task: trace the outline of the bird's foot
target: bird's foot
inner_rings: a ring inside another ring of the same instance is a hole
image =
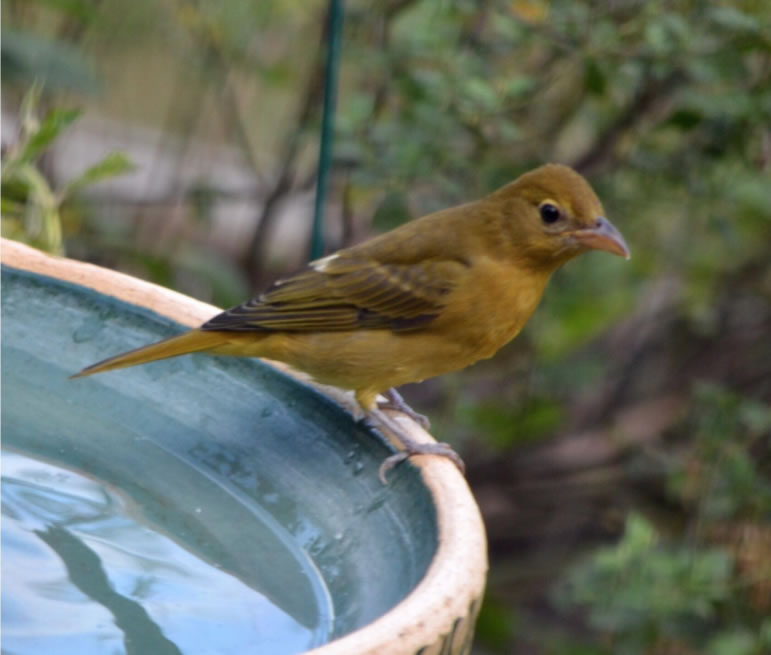
[[[395,388],[391,388],[383,393],[386,401],[378,405],[382,409],[390,409],[398,411],[408,416],[426,430],[430,429],[430,422],[428,418],[412,409],[398,392]]]
[[[367,411],[367,416],[376,423],[381,432],[385,429],[389,433],[401,444],[403,450],[385,459],[379,469],[379,478],[386,485],[386,474],[398,464],[414,455],[437,455],[448,458],[457,466],[461,473],[465,473],[465,465],[460,457],[448,443],[424,443],[415,440],[394,417],[376,407]]]
[[[465,474],[465,465],[462,459],[448,443],[420,443],[412,442],[405,449],[385,459],[379,468],[378,475],[383,484],[387,484],[387,473],[396,466],[402,462],[415,455],[436,455],[448,458],[455,464],[462,474]]]

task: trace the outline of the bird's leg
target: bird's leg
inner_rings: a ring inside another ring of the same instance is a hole
[[[386,399],[386,403],[380,403],[379,407],[385,409],[392,409],[400,412],[410,417],[426,430],[430,429],[430,422],[428,418],[412,409],[394,387],[382,393]]]
[[[447,457],[457,466],[461,473],[465,473],[465,465],[459,455],[446,443],[420,443],[411,438],[401,426],[394,419],[378,408],[374,407],[368,411],[367,415],[376,421],[380,427],[384,428],[401,443],[404,449],[385,459],[380,466],[378,474],[382,483],[387,484],[386,475],[393,467],[412,456],[426,454]]]

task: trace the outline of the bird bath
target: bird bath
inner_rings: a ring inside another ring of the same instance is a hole
[[[297,653],[316,648],[319,654],[468,652],[487,567],[484,534],[479,514],[462,477],[448,461],[425,457],[391,471],[387,487],[378,482],[377,469],[390,448],[318,388],[259,360],[192,355],[70,382],[66,376],[105,356],[172,335],[213,315],[216,309],[161,288],[97,267],[50,257],[9,241],[3,241],[2,315],[3,557],[3,648],[16,654],[71,653]]]

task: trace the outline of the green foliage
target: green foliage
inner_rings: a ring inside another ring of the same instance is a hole
[[[551,433],[560,423],[562,416],[559,405],[549,398],[529,398],[518,406],[504,406],[497,402],[481,402],[461,408],[458,413],[460,421],[472,427],[486,437],[490,443],[499,448],[536,441]]]
[[[133,166],[122,153],[112,153],[55,191],[39,168],[37,162],[40,157],[54,142],[62,131],[74,122],[80,115],[80,110],[54,108],[41,120],[37,119],[42,87],[34,84],[25,96],[21,110],[21,127],[18,140],[4,157],[0,177],[2,184],[3,235],[31,243],[49,252],[60,254],[64,252],[61,212],[62,204],[87,186],[132,170]]]
[[[740,627],[722,632],[709,641],[705,652],[709,655],[762,655],[771,651],[771,620],[765,620],[757,633],[745,627]]]
[[[653,526],[641,516],[632,514],[628,517],[623,537],[616,546],[598,549],[587,562],[575,568],[567,579],[562,592],[564,600],[587,609],[589,623],[599,631],[613,633],[619,641],[619,652],[636,652],[637,648],[651,646],[663,637],[698,636],[717,615],[720,604],[730,598],[732,578],[732,560],[728,554],[718,549],[695,550],[685,546],[674,546],[663,543]]]
[[[686,505],[700,520],[711,521],[744,518],[761,520],[771,514],[771,479],[760,467],[762,463],[754,453],[756,446],[766,440],[771,430],[771,407],[745,398],[714,385],[703,384],[696,387],[690,417],[684,427],[691,438],[691,447],[682,455],[673,460],[669,477],[669,490],[677,501]]]
[[[382,232],[392,229],[405,222],[405,217],[411,216],[406,200],[406,194],[400,191],[392,191],[384,196],[374,212],[372,219],[372,225],[377,229]]]
[[[504,650],[511,642],[516,631],[516,621],[507,607],[488,595],[485,598],[477,620],[476,633],[479,640],[489,647],[498,651]]]
[[[47,148],[63,129],[70,125],[81,113],[77,110],[63,110],[55,109],[50,112],[42,123],[38,125],[37,119],[34,115],[35,109],[33,102],[27,101],[22,109],[26,131],[26,141],[17,156],[11,158],[6,168],[9,172],[13,172],[16,168],[32,162]]]
[[[65,197],[76,193],[91,185],[131,171],[135,168],[126,155],[120,152],[113,152],[104,157],[103,159],[88,168],[76,178],[65,185],[60,192],[60,195]]]
[[[566,426],[603,432],[626,407],[645,403],[649,358],[666,368],[660,379],[686,377],[671,393],[686,397],[693,384],[691,369],[721,382],[722,368],[693,366],[673,347],[670,361],[657,355],[678,339],[686,340],[691,358],[707,358],[715,342],[734,349],[724,359],[767,358],[767,324],[760,322],[748,345],[729,340],[737,317],[726,318],[725,296],[749,295],[754,303],[745,314],[763,314],[768,301],[768,245],[771,241],[770,147],[771,94],[771,3],[754,0],[713,3],[689,0],[596,3],[588,0],[347,2],[329,228],[343,212],[354,235],[383,231],[421,214],[484,195],[532,166],[548,161],[571,163],[587,174],[633,251],[630,263],[596,253],[570,263],[553,278],[543,303],[498,372],[479,368],[443,383],[456,391],[443,414],[453,419],[446,431],[483,436],[508,457],[521,445],[566,432]],[[181,160],[189,155],[187,143],[223,143],[234,146],[255,182],[246,199],[276,192],[277,206],[294,192],[305,192],[316,162],[320,99],[318,69],[324,1],[256,2],[117,0],[5,0],[3,7],[3,89],[27,89],[34,79],[45,79],[47,90],[89,92],[88,107],[121,123],[146,123],[167,135],[158,148]],[[771,560],[763,540],[771,508],[768,451],[771,409],[742,395],[761,396],[768,383],[744,378],[738,392],[719,384],[697,386],[667,448],[658,448],[657,434],[644,441],[656,455],[655,507],[676,519],[659,524],[632,512],[619,544],[597,550],[571,571],[558,593],[562,609],[587,616],[580,628],[562,614],[566,634],[536,640],[546,651],[565,655],[688,652],[722,655],[771,653],[771,627],[763,594],[771,573],[760,565]],[[64,249],[225,305],[238,302],[277,273],[248,268],[250,238],[221,250],[223,205],[235,193],[210,179],[174,179],[171,199],[147,219],[141,187],[135,203],[109,211],[89,204],[82,188],[130,169],[124,156],[110,155],[64,185],[54,185],[43,175],[39,158],[77,117],[66,98],[50,96],[51,111],[40,121],[31,95],[22,114],[20,138],[4,157],[2,173],[3,233],[55,252]],[[522,611],[507,610],[502,592],[481,611],[479,630],[489,648],[504,653],[531,628]],[[647,306],[661,284],[675,290],[662,310]],[[500,553],[493,557],[519,559],[522,552]],[[596,343],[612,333],[612,347]],[[301,265],[300,253],[286,268]]]
[[[635,512],[628,516],[624,533],[617,545],[596,550],[586,560],[574,566],[556,593],[560,606],[583,608],[590,626],[611,638],[615,653],[645,653],[667,640],[687,645],[695,651],[718,655],[743,653],[758,655],[768,651],[770,623],[763,615],[765,591],[771,585],[770,548],[763,521],[771,512],[771,482],[753,453],[771,431],[771,407],[744,398],[713,385],[697,385],[690,415],[681,428],[691,437],[687,450],[667,458],[668,488],[673,500],[687,508],[690,521],[687,539],[663,538],[649,521]],[[750,529],[743,538],[741,525],[759,525],[764,527]],[[746,523],[747,519],[757,520],[758,524]]]
[[[631,244],[633,259],[630,265],[597,257],[575,262],[549,293],[535,342],[544,356],[561,357],[585,343],[630,309],[639,286],[651,271],[665,271],[685,281],[684,307],[698,321],[707,320],[706,307],[722,274],[758,256],[771,236],[771,194],[767,194],[767,172],[752,162],[771,116],[771,81],[769,73],[771,10],[759,3],[715,7],[687,2],[602,5],[564,0],[550,3],[412,3],[385,27],[378,13],[349,10],[350,37],[345,47],[352,77],[363,81],[340,100],[339,149],[358,158],[351,184],[387,194],[392,187],[408,190],[406,202],[417,214],[485,194],[535,163],[555,159],[605,171],[598,181],[609,216],[622,228]],[[594,293],[595,303],[582,302]]]

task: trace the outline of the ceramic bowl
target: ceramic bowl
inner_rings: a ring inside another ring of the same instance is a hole
[[[142,642],[144,652],[236,652],[241,638],[258,652],[330,655],[468,653],[487,569],[485,537],[480,515],[463,477],[449,461],[434,457],[416,457],[392,471],[385,487],[377,478],[378,465],[392,450],[381,437],[354,420],[351,395],[318,385],[282,365],[258,360],[192,355],[71,381],[68,376],[98,359],[172,335],[211,317],[220,310],[166,289],[92,265],[49,256],[6,239],[2,244],[2,424],[5,471],[12,506],[11,545],[4,552],[4,643],[15,652],[50,652],[50,644],[80,643],[79,652],[100,652],[82,644],[122,642],[126,650]],[[393,415],[420,441],[432,438],[407,416]],[[61,626],[55,617],[69,606],[81,620]],[[39,565],[26,561],[40,548]]]

